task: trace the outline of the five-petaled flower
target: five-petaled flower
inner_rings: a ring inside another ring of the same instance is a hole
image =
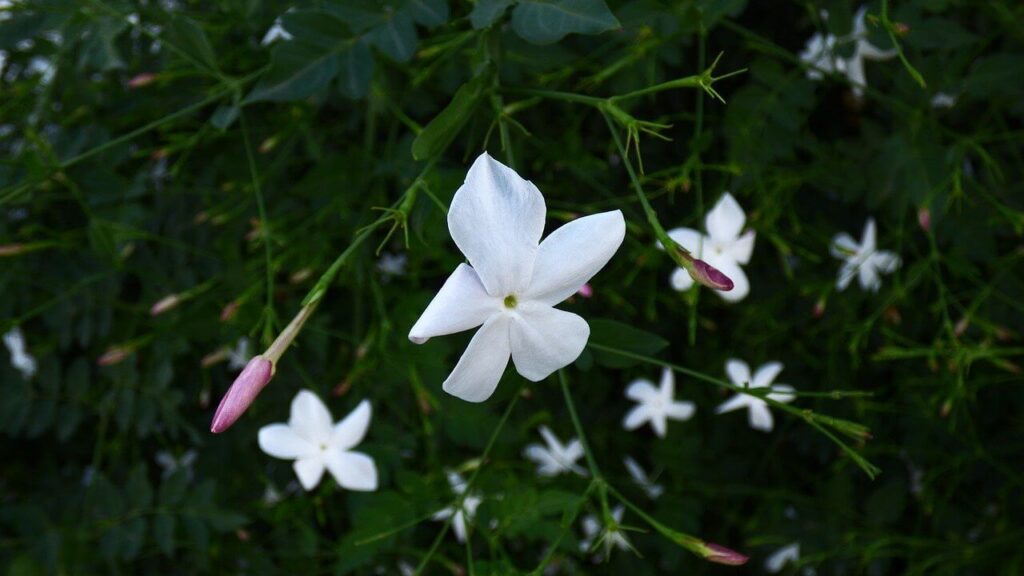
[[[375,491],[378,485],[377,468],[372,458],[366,454],[352,451],[365,437],[371,418],[371,404],[365,399],[344,419],[335,424],[327,407],[316,394],[308,390],[301,390],[292,401],[289,422],[267,425],[259,430],[258,441],[260,448],[269,455],[281,459],[295,460],[294,470],[303,488],[309,491],[318,485],[326,468],[342,488],[358,491]]]
[[[614,525],[606,526],[594,515],[587,515],[582,522],[584,537],[580,542],[579,547],[582,552],[589,552],[603,544],[603,557],[608,558],[613,547],[625,550],[630,548],[629,542],[624,533],[618,527],[622,520],[624,509],[623,505],[618,505],[610,512]]]
[[[589,325],[582,317],[553,307],[575,293],[609,261],[624,239],[625,222],[619,210],[579,218],[557,229],[541,242],[546,212],[544,199],[537,187],[484,152],[471,166],[463,186],[455,193],[448,215],[448,226],[453,239],[470,264],[459,264],[408,334],[411,341],[420,345],[430,338],[480,327],[442,388],[447,392],[469,402],[482,402],[492,395],[511,357],[517,371],[528,380],[539,381],[575,360],[581,353],[590,335]]]
[[[778,402],[789,403],[796,397],[792,394],[795,388],[785,384],[772,384],[784,367],[780,362],[770,362],[759,367],[752,377],[748,364],[742,360],[731,359],[726,362],[726,372],[732,383],[741,387],[747,387],[751,389],[768,388],[772,391],[767,394],[767,398]],[[752,428],[763,431],[771,431],[773,427],[773,418],[766,401],[759,397],[744,393],[738,393],[716,408],[716,413],[720,414],[746,407],[749,411],[749,423]]]
[[[848,286],[855,274],[862,289],[877,292],[881,285],[880,274],[894,272],[901,264],[900,258],[892,251],[878,250],[876,246],[876,225],[874,219],[868,218],[864,228],[860,244],[857,244],[849,234],[843,233],[837,234],[832,241],[830,252],[833,256],[845,260],[839,271],[836,283],[837,290],[842,291]]]
[[[476,510],[482,501],[480,497],[472,493],[466,495],[467,485],[462,476],[456,472],[448,472],[448,479],[449,484],[454,494],[461,499],[461,506],[453,505],[439,511],[432,516],[433,520],[447,520],[450,516],[452,519],[451,524],[457,539],[461,543],[466,541],[468,525],[472,523]]]
[[[748,263],[752,254],[756,233],[752,230],[743,233],[746,217],[743,210],[730,192],[726,192],[707,214],[705,220],[706,235],[694,229],[688,228],[677,228],[668,231],[669,237],[691,253],[695,257],[703,260],[733,281],[733,289],[728,291],[715,290],[718,295],[728,302],[736,302],[743,299],[749,293],[750,284],[741,266]],[[684,268],[676,268],[671,277],[671,286],[678,291],[688,290],[693,286],[694,280]]]
[[[673,371],[665,367],[662,373],[661,380],[658,387],[648,380],[640,379],[633,381],[627,388],[625,393],[626,397],[638,403],[627,415],[623,422],[623,427],[627,430],[634,430],[649,422],[655,433],[663,439],[666,435],[668,419],[683,421],[690,419],[696,410],[692,402],[675,400],[674,393],[675,384]]]
[[[820,80],[825,73],[837,72],[843,74],[851,86],[851,90],[857,98],[861,97],[866,86],[864,60],[888,60],[898,55],[895,49],[883,50],[870,43],[866,23],[867,6],[862,6],[855,15],[851,34],[837,38],[831,34],[816,33],[810,37],[798,58],[807,66],[807,78]],[[854,44],[851,55],[847,58],[836,54],[836,45]],[[822,18],[827,19],[828,13],[823,11]]]
[[[564,446],[548,427],[540,426],[539,431],[545,441],[546,447],[538,444],[532,444],[527,446],[524,451],[524,456],[538,464],[537,475],[544,477],[556,476],[563,473],[570,472],[585,476],[586,472],[575,462],[584,456],[583,447],[579,439],[573,438]]]

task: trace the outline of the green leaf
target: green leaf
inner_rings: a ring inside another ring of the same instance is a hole
[[[153,525],[154,538],[161,551],[164,555],[169,557],[173,555],[174,547],[174,534],[176,518],[173,515],[165,513],[160,513],[154,518]]]
[[[325,88],[338,72],[338,56],[336,52],[293,41],[279,43],[274,49],[272,55],[271,66],[265,77],[246,98],[246,102],[269,101],[288,101],[305,99]]]
[[[351,49],[343,52],[338,59],[339,70],[338,77],[338,86],[341,93],[350,99],[360,99],[366,96],[369,91],[374,68],[372,55],[366,42],[361,41],[352,45]]]
[[[588,34],[597,34],[620,27],[620,24],[603,0],[523,0],[514,9],[512,17],[512,25],[515,32],[526,41],[541,45],[557,42],[569,33]]]
[[[652,356],[668,346],[669,342],[659,336],[617,321],[606,319],[593,319],[588,321],[591,329],[590,342],[601,346],[645,356]],[[625,356],[601,350],[593,349],[595,361],[607,367],[620,368],[636,365],[636,361]]]
[[[408,62],[414,54],[418,39],[412,17],[408,12],[395,12],[391,18],[384,23],[370,31],[367,37],[372,44],[395,61],[400,62]]]
[[[449,17],[449,11],[447,0],[408,0],[407,4],[407,8],[415,22],[428,27],[432,27],[439,26],[447,22]]]
[[[169,31],[170,37],[174,44],[185,53],[186,57],[194,63],[207,71],[219,75],[219,69],[214,51],[204,31],[195,21],[183,16],[177,16],[172,20]]]
[[[515,3],[515,0],[478,0],[470,14],[470,20],[474,29],[481,29],[491,25],[502,17],[509,6]]]
[[[184,497],[187,481],[187,476],[184,470],[178,469],[162,482],[159,489],[158,502],[165,507],[172,507],[180,503]]]
[[[153,494],[152,489],[146,477],[146,471],[144,465],[140,464],[134,468],[129,477],[125,489],[128,506],[135,509],[143,509],[149,507],[152,502]]]
[[[458,89],[447,107],[443,110],[421,131],[412,144],[412,152],[414,159],[421,160],[435,157],[443,153],[471,116],[484,95],[484,87],[489,76],[481,75],[470,80]]]
[[[211,116],[210,123],[218,130],[223,132],[233,124],[237,119],[240,113],[240,108],[236,105],[229,105],[225,104],[218,107]]]

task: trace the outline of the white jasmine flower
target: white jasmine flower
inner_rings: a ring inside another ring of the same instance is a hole
[[[308,390],[301,390],[292,401],[289,422],[268,425],[260,429],[258,436],[259,447],[266,453],[276,458],[294,460],[294,469],[299,480],[305,490],[310,491],[318,485],[325,469],[329,470],[341,488],[359,491],[376,491],[378,484],[377,468],[372,458],[364,453],[350,451],[363,440],[371,420],[371,404],[365,399],[344,419],[335,424],[327,407],[316,394]]]
[[[383,274],[389,276],[400,276],[404,274],[407,262],[407,255],[403,253],[398,254],[384,253],[380,257],[377,263],[377,270]]]
[[[240,337],[234,348],[228,352],[228,368],[231,370],[241,370],[247,365],[252,356],[250,349],[251,343],[247,337]]]
[[[265,46],[269,45],[278,40],[291,40],[292,36],[283,26],[281,18],[279,16],[267,31],[261,41],[261,45]]]
[[[166,479],[179,470],[183,470],[187,479],[191,481],[194,475],[194,465],[198,455],[196,449],[190,449],[177,458],[168,451],[164,450],[157,452],[155,459],[158,465],[163,469],[162,478]]]
[[[623,422],[624,430],[634,430],[649,422],[655,433],[663,439],[666,435],[668,419],[683,421],[690,419],[696,410],[692,402],[674,400],[674,393],[675,384],[673,371],[665,367],[663,371],[659,387],[655,387],[653,383],[645,379],[639,379],[632,382],[625,391],[626,397],[638,403],[627,415]]]
[[[538,466],[537,475],[544,477],[552,477],[563,473],[570,472],[585,476],[586,472],[575,462],[585,455],[581,442],[576,438],[572,439],[564,446],[547,426],[540,426],[539,431],[545,441],[546,447],[538,444],[532,444],[527,446],[524,451],[525,457],[536,462]]]
[[[792,562],[796,562],[799,558],[800,544],[795,542],[779,549],[766,559],[764,566],[765,570],[770,573],[780,573],[787,563]]]
[[[467,525],[473,521],[476,511],[483,499],[472,493],[463,498],[461,507],[450,506],[434,514],[433,520],[446,520],[452,516],[451,524],[457,539],[460,543],[466,541],[467,531]],[[455,472],[448,472],[448,482],[456,496],[461,498],[465,494],[467,487],[466,483],[461,475]]]
[[[35,374],[37,370],[37,363],[35,358],[26,352],[25,341],[23,335],[19,327],[14,327],[3,335],[3,341],[9,352],[11,364],[26,379],[31,379]]]
[[[845,260],[839,271],[836,284],[837,290],[844,291],[856,274],[862,289],[877,292],[881,285],[880,275],[894,272],[901,264],[900,258],[894,252],[876,249],[876,226],[873,218],[869,218],[865,225],[860,244],[856,243],[851,236],[845,233],[837,234],[833,239],[830,251],[833,256]]]
[[[852,85],[852,90],[855,96],[860,97],[863,93],[863,88],[866,84],[866,78],[864,66],[864,60],[874,60],[878,61],[891,59],[898,54],[896,49],[883,50],[870,43],[867,38],[868,34],[865,21],[867,6],[862,6],[855,15],[853,31],[849,39],[855,42],[854,53],[846,61],[844,74]]]
[[[580,542],[580,550],[587,553],[599,544],[603,544],[604,552],[604,557],[608,557],[613,547],[627,551],[630,547],[628,540],[623,532],[616,527],[621,523],[624,512],[624,506],[618,505],[610,512],[616,526],[605,527],[595,515],[587,515],[582,522],[584,537]]]
[[[734,285],[732,291],[714,291],[727,302],[736,302],[743,299],[749,293],[750,284],[741,266],[748,263],[752,254],[756,233],[752,230],[742,233],[745,222],[745,213],[730,192],[726,192],[704,218],[707,235],[690,228],[678,228],[668,231],[668,235],[676,242],[692,253],[694,257],[703,260],[733,281]],[[676,268],[671,277],[671,286],[678,291],[689,290],[695,282],[684,268]]]
[[[729,359],[726,364],[726,372],[732,383],[738,386],[754,389],[761,388],[769,388],[773,391],[766,396],[775,401],[787,403],[792,401],[796,397],[792,394],[794,387],[784,384],[772,384],[784,367],[780,362],[770,362],[759,367],[752,377],[747,363],[737,359]],[[766,401],[761,398],[743,393],[738,393],[716,408],[716,413],[720,414],[742,408],[749,408],[749,423],[752,428],[763,431],[771,431],[773,427],[773,418]]]
[[[412,328],[408,338],[419,345],[431,338],[480,327],[442,388],[447,392],[469,402],[482,402],[491,396],[511,358],[519,374],[531,381],[539,381],[575,360],[581,353],[591,332],[585,319],[553,307],[575,293],[608,262],[625,238],[625,222],[619,210],[579,218],[557,229],[541,242],[546,212],[544,199],[537,187],[485,153],[477,158],[451,202],[447,223],[453,239],[470,264],[459,264]]]
[[[931,106],[934,108],[952,108],[956,104],[958,99],[956,95],[942,92],[939,92],[934,95],[930,101]]]
[[[836,43],[836,37],[831,34],[824,35],[816,32],[806,43],[804,49],[799,54],[799,59],[807,66],[806,75],[811,80],[821,80],[826,73],[845,72],[846,62],[842,59],[836,57],[834,51]]]
[[[651,500],[656,499],[665,492],[663,486],[654,483],[636,461],[632,457],[626,456],[623,461],[630,475],[634,481],[645,493]]]

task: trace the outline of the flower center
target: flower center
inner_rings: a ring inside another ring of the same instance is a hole
[[[504,300],[504,306],[509,309],[514,309],[517,305],[517,298],[513,295],[507,295]]]

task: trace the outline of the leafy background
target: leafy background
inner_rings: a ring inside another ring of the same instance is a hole
[[[20,326],[41,368],[30,380],[0,361],[0,569],[8,573],[397,573],[401,561],[435,574],[526,574],[547,563],[548,573],[761,573],[765,556],[787,543],[801,542],[801,561],[789,573],[846,574],[1012,574],[1024,570],[1024,468],[1021,376],[1024,87],[1023,5],[1009,1],[912,0],[888,6],[906,61],[867,62],[868,90],[857,100],[841,76],[810,80],[796,55],[815,31],[848,34],[857,3],[570,0],[214,1],[6,1],[0,12],[0,239],[6,248],[0,280],[0,329]],[[657,379],[659,365],[591,348],[565,372],[594,454],[610,484],[665,525],[752,555],[743,569],[710,565],[660,535],[631,511],[623,519],[638,554],[616,550],[604,564],[579,551],[576,512],[599,512],[599,501],[578,476],[540,481],[520,452],[545,423],[564,439],[575,434],[556,378],[532,385],[511,371],[486,405],[463,404],[439,389],[469,336],[444,337],[419,348],[406,341],[407,330],[461,256],[448,238],[444,209],[476,154],[485,149],[516,168],[547,195],[550,230],[576,215],[619,207],[629,222],[624,247],[593,283],[595,296],[563,305],[591,320],[596,343],[675,364],[720,380],[726,358],[785,363],[781,379],[806,393],[769,435],[748,429],[744,416],[712,414],[727,390],[679,373],[676,394],[698,405],[694,420],[670,425],[668,438],[622,431],[625,384],[638,377]],[[380,492],[345,493],[328,480],[310,494],[289,490],[290,464],[268,458],[255,446],[258,427],[286,419],[289,400],[300,387],[316,390],[338,418],[367,397],[376,411],[365,447],[381,468]],[[706,291],[677,294],[667,284],[674,265],[656,246],[625,169],[642,158],[642,186],[665,226],[701,226],[703,214],[725,189],[737,196],[757,234],[748,299],[730,306]],[[247,335],[261,348],[282,327],[332,260],[353,246],[316,313],[251,411],[223,436],[206,432],[214,404],[235,376],[221,363],[204,366],[201,359]],[[869,215],[879,221],[879,246],[899,252],[905,265],[875,293],[833,290],[838,262],[827,254],[834,233],[858,234]],[[670,125],[624,158],[594,102],[565,100],[564,92],[604,99],[701,73],[721,53],[715,74],[747,70],[713,84],[725,103],[689,86],[620,101],[619,138],[638,120]],[[444,477],[446,470],[480,471],[473,488],[484,496],[470,544],[461,545],[428,516],[453,500]],[[657,502],[646,501],[620,463],[632,454],[668,488]],[[871,435],[841,436],[855,457],[808,423],[827,416],[864,424]],[[186,296],[177,308],[153,318],[148,307],[169,293]],[[381,272],[379,254],[407,256],[404,275]],[[196,462],[173,471],[159,462],[192,451]],[[278,18],[292,38],[260,43]],[[891,46],[880,18],[868,25],[876,45]],[[940,91],[958,97],[953,108],[933,108],[930,99]],[[110,350],[129,352],[119,363],[96,363]],[[922,208],[931,214],[930,232],[917,225]]]

